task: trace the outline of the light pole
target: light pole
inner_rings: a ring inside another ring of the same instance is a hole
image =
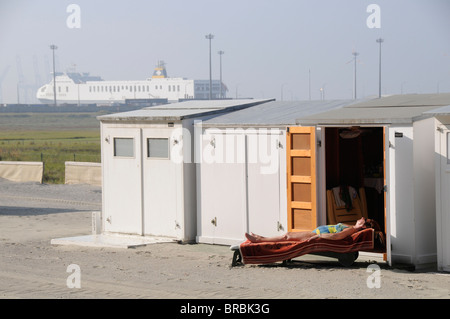
[[[225,52],[221,50],[219,51],[218,52],[218,53],[220,57],[220,96],[221,100],[223,98],[222,85],[222,56]]]
[[[54,100],[54,104],[55,108],[57,106],[56,97],[56,80],[55,63],[55,51],[57,48],[57,46],[52,44],[51,46],[50,44],[50,48],[53,52],[53,84]]]
[[[385,41],[381,38],[380,38],[375,41],[378,43],[379,43],[379,98],[381,98],[381,44]]]
[[[283,101],[283,97],[284,85],[286,85],[286,83],[283,83],[281,86],[281,101]]]
[[[212,97],[212,77],[211,60],[211,41],[214,37],[214,35],[210,34],[206,35],[205,38],[209,40],[209,73],[210,77],[209,82],[210,82],[209,87],[209,98],[211,101]]]
[[[322,84],[322,85],[320,89],[321,100],[324,100],[325,98],[325,87],[326,83]]]
[[[17,84],[17,104],[20,104],[20,90],[19,92],[20,88],[20,80]]]
[[[354,57],[354,98],[356,101],[357,95],[357,81],[356,74],[357,76],[356,67],[357,61],[356,57],[360,54],[354,51],[352,54]]]
[[[311,100],[311,72],[309,68],[308,72],[308,76],[309,88],[309,100]]]

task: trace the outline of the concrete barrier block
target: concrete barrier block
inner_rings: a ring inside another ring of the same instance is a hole
[[[42,183],[43,179],[44,166],[43,162],[32,162],[10,161],[0,161],[0,177],[11,181],[18,182],[35,182]]]
[[[102,186],[102,180],[101,163],[77,162],[65,162],[65,184],[87,184],[97,186]]]

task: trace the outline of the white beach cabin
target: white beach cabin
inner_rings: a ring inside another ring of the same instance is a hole
[[[437,246],[437,267],[439,271],[445,271],[450,272],[450,232],[448,231],[450,228],[450,144],[450,102],[449,105],[427,112],[427,114],[435,116],[435,155],[436,187],[436,224]]]
[[[202,163],[197,171],[198,179],[197,185],[198,205],[198,227],[197,242],[202,243],[233,245],[245,240],[244,233],[250,231],[270,236],[282,234],[289,229],[288,222],[286,188],[286,134],[289,127],[296,125],[295,121],[298,117],[337,108],[353,103],[355,101],[338,100],[336,101],[304,101],[282,102],[275,101],[257,105],[246,109],[222,115],[196,124],[202,133],[201,142],[203,153]]]
[[[126,234],[144,236],[165,236],[184,242],[195,241],[196,231],[196,165],[194,161],[194,120],[205,119],[267,101],[268,100],[234,100],[190,101],[146,108],[139,110],[97,117],[101,123],[102,173],[102,193],[103,199],[102,234]]]
[[[367,208],[373,210],[372,215],[385,230],[387,237],[385,260],[390,264],[404,264],[411,265],[418,269],[437,264],[437,226],[442,227],[436,217],[436,180],[443,174],[436,174],[437,164],[436,149],[440,139],[437,135],[438,122],[430,111],[450,104],[450,94],[420,94],[394,95],[355,104],[339,109],[297,119],[297,125],[315,127],[322,145],[316,151],[319,157],[324,159],[317,168],[317,178],[323,181],[318,191],[317,201],[319,206],[327,201],[324,195],[327,188],[333,184],[334,180],[344,178],[346,182],[358,183],[367,189],[372,188],[378,191],[366,197],[374,199]],[[356,135],[353,139],[343,139],[341,134]]]
[[[450,104],[450,94],[410,94],[389,96],[361,101],[326,102],[322,101],[291,102],[283,107],[277,102],[266,103],[202,122],[202,148],[209,151],[209,161],[204,160],[197,171],[198,179],[198,242],[232,245],[244,241],[244,232],[249,231],[270,236],[290,231],[313,230],[317,225],[328,224],[327,207],[327,192],[341,185],[348,185],[364,191],[367,214],[378,222],[386,234],[386,248],[375,254],[390,264],[406,264],[417,269],[435,265],[439,257],[444,268],[450,264],[449,238],[442,229],[449,229],[450,196],[439,195],[445,199],[446,210],[436,219],[436,176],[442,176],[436,157],[438,144],[448,146],[439,142],[439,121],[429,112]],[[449,194],[450,180],[440,189]],[[449,165],[445,154],[444,166]]]

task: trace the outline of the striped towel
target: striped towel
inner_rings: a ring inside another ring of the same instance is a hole
[[[374,246],[374,230],[370,228],[359,231],[342,240],[335,240],[320,238],[313,239],[309,241],[294,241],[278,242],[252,243],[248,241],[240,244],[240,248],[243,264],[264,264],[282,261],[290,259],[311,253],[326,252],[347,253],[365,250],[373,250]]]

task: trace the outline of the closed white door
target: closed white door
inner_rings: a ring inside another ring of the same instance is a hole
[[[447,230],[450,229],[450,148],[450,125],[442,126],[439,129],[441,133],[440,149],[440,153],[438,154],[440,165],[437,178],[440,182],[440,189],[437,190],[438,201],[437,202],[437,232],[438,254],[438,268],[442,271],[450,271],[450,232]]]
[[[280,192],[280,161],[281,151],[285,150],[279,146],[281,135],[269,132],[249,129],[244,132],[240,130],[232,131],[216,131],[210,134],[205,134],[202,147],[203,153],[203,161],[201,165],[201,237],[199,241],[220,244],[230,244],[245,241],[244,233],[249,231],[269,236],[276,235],[287,230],[285,219],[280,216],[280,208],[282,200]]]
[[[179,237],[184,226],[183,213],[183,194],[182,163],[175,153],[178,145],[182,142],[181,138],[181,134],[176,135],[176,130],[171,128],[161,128],[159,129],[143,129],[143,207],[143,216],[144,234],[158,236]]]
[[[225,134],[219,131],[212,134],[206,134],[202,142],[201,187],[201,211],[200,215],[201,225],[201,232],[200,241],[216,244],[224,244],[239,243],[245,238],[244,234],[247,229],[246,202],[246,191],[245,144],[245,135],[238,136],[234,134]]]
[[[281,153],[284,152],[285,138],[278,130],[274,133],[269,131],[267,133],[261,130],[253,134],[247,134],[247,141],[246,145],[247,157],[247,197],[248,231],[267,236],[276,236],[287,231],[285,212],[281,215],[282,203],[285,199],[285,192],[280,192],[282,186],[285,190],[285,181],[281,181],[280,171],[281,161],[285,161]]]
[[[141,160],[142,156],[140,143],[141,137],[141,133],[140,129],[132,128],[104,128],[102,138],[103,160],[103,220],[104,230],[107,232],[142,235],[142,208],[141,185]]]

